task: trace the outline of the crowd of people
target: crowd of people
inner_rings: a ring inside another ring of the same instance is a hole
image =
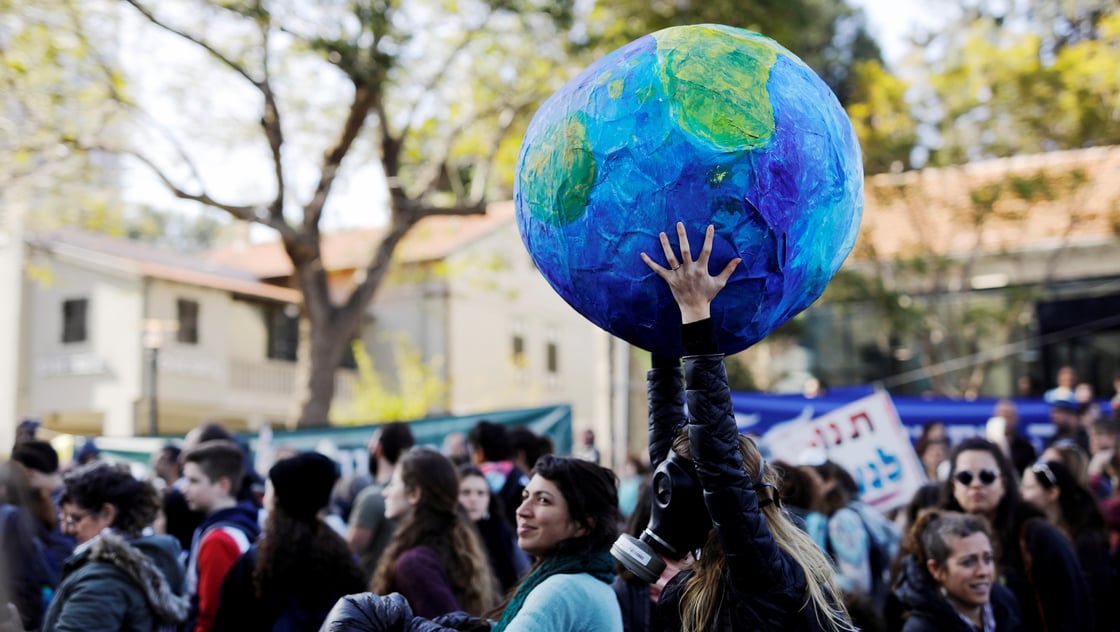
[[[868,630],[995,631],[1120,630],[1120,453],[1115,419],[1094,409],[1065,372],[1058,389],[1047,393],[1056,433],[1040,456],[1020,433],[1012,401],[999,402],[986,434],[952,441],[943,424],[927,424],[915,446],[929,480],[905,508],[888,517],[862,502],[852,474],[820,455],[769,463],[753,438],[738,434],[709,308],[740,261],[710,274],[711,228],[694,258],[683,226],[677,225],[677,250],[662,233],[662,257],[642,256],[659,281],[668,284],[680,310],[683,359],[654,356],[649,376],[649,461],[632,455],[616,472],[600,465],[593,432],[584,432],[572,456],[556,456],[547,437],[485,420],[438,448],[417,445],[407,422],[382,423],[369,439],[369,472],[340,478],[338,464],[317,452],[284,452],[266,472],[254,472],[246,445],[221,425],[206,424],[153,455],[147,475],[89,453],[85,463],[61,464],[52,444],[24,431],[0,471],[0,631],[218,630],[439,631],[447,630],[542,631]]]

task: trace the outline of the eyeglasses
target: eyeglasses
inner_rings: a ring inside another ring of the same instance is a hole
[[[1056,477],[1049,465],[1044,461],[1038,461],[1031,466],[1031,470],[1036,476],[1040,475],[1045,478],[1045,481],[1038,479],[1040,484],[1049,489],[1058,485],[1058,482]]]
[[[86,513],[72,514],[67,514],[63,513],[58,516],[64,524],[68,526],[74,526],[79,523],[91,514],[87,511]]]
[[[969,486],[973,481],[977,477],[982,485],[988,486],[994,483],[999,476],[998,472],[988,469],[982,469],[977,473],[967,470],[957,471],[954,477],[956,481],[965,486]]]

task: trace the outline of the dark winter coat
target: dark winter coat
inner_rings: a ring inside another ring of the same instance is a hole
[[[68,559],[62,568],[62,579],[44,619],[43,630],[47,632],[152,632],[161,626],[178,624],[186,618],[189,604],[183,593],[184,571],[179,561],[179,544],[173,537],[160,535],[128,541],[116,534],[105,532],[88,548]]]
[[[941,593],[935,581],[914,557],[906,557],[903,562],[894,592],[905,613],[906,618],[902,628],[903,632],[975,632],[960,616],[947,599]],[[992,585],[990,599],[997,632],[1021,632],[1023,628],[1018,602],[1008,589],[996,582]]]
[[[306,577],[311,581],[297,594],[276,594],[258,597],[255,590],[253,575],[257,562],[259,546],[255,543],[230,569],[223,581],[218,611],[214,623],[214,631],[248,632],[261,631],[293,632],[302,631],[314,632],[319,629],[327,614],[336,602],[345,595],[361,592],[364,588],[355,576],[353,585],[345,585],[347,573],[337,572],[329,578],[316,577],[316,569],[308,569]]]
[[[690,448],[703,490],[705,503],[720,540],[726,562],[724,592],[710,630],[770,630],[786,632],[820,629],[824,614],[806,607],[807,581],[801,565],[777,545],[759,508],[753,480],[743,467],[722,354],[691,355],[684,360]],[[649,374],[651,463],[655,465],[667,457],[673,438],[685,419],[681,407],[679,369],[654,368]],[[684,570],[671,580],[663,591],[653,618],[652,630],[676,630],[680,628],[680,598],[692,571]],[[690,345],[688,328],[711,327],[710,321],[685,326],[685,350],[691,353],[698,345]],[[704,333],[705,342],[714,335]]]

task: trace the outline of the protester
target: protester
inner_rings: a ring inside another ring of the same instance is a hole
[[[79,542],[75,552],[65,563],[61,582],[45,616],[42,630],[49,632],[106,632],[122,630],[152,630],[181,623],[188,613],[188,598],[181,593],[183,569],[178,560],[179,546],[174,538],[165,535],[141,536],[142,532],[153,522],[159,507],[159,494],[150,483],[133,478],[127,466],[95,461],[66,474],[61,501],[64,528]]]
[[[545,454],[552,454],[554,450],[551,438],[546,435],[538,435],[530,429],[524,426],[516,426],[507,430],[514,462],[522,472],[531,472],[538,458]]]
[[[1014,632],[1022,629],[1019,606],[1011,592],[998,582],[990,530],[984,519],[978,516],[956,512],[930,511],[921,516],[910,531],[904,548],[910,552],[903,560],[900,574],[893,591],[907,614],[901,628],[903,632]]]
[[[402,457],[389,485],[383,492],[387,518],[398,520],[400,525],[378,565],[370,585],[371,591],[383,595],[398,591],[408,601],[415,615],[428,618],[460,610],[479,617],[497,604],[497,586],[481,540],[464,513],[458,508],[459,486],[458,475],[452,463],[437,451],[429,448],[414,448]]]
[[[1079,414],[1080,406],[1072,400],[1056,399],[1048,402],[1050,406],[1050,418],[1055,430],[1054,434],[1048,440],[1047,447],[1051,446],[1058,442],[1073,441],[1088,455],[1089,449],[1089,440],[1087,428],[1082,426]]]
[[[360,569],[367,584],[398,527],[397,521],[386,516],[383,492],[394,474],[398,462],[404,453],[416,443],[408,423],[390,422],[381,426],[375,431],[368,444],[371,481],[358,494],[353,503],[353,509],[350,514],[345,537],[352,553],[358,556]]]
[[[364,585],[360,571],[344,540],[318,516],[327,507],[331,492],[339,476],[336,464],[326,456],[312,452],[303,452],[277,462],[269,471],[266,485],[265,504],[268,514],[263,535],[231,568],[223,581],[219,606],[214,623],[214,630],[259,631],[287,630],[318,630],[333,604],[344,595],[362,592]]]
[[[1043,511],[1047,520],[1061,532],[1072,545],[1093,595],[1097,630],[1115,630],[1117,622],[1116,596],[1120,594],[1120,587],[1110,554],[1108,537],[1103,516],[1090,491],[1079,483],[1063,463],[1056,461],[1039,461],[1024,471],[1021,489],[1023,499],[1030,502]]]
[[[184,474],[187,481],[183,494],[191,509],[204,512],[206,516],[194,533],[188,561],[188,592],[191,596],[191,613],[187,631],[206,632],[214,629],[213,624],[218,609],[221,587],[227,573],[239,557],[246,552],[259,535],[256,506],[249,500],[238,500],[240,486],[244,479],[243,452],[237,444],[226,440],[214,440],[201,443],[184,453]]]
[[[512,527],[517,508],[521,502],[522,492],[528,483],[528,478],[523,470],[512,460],[514,456],[508,431],[505,426],[488,420],[481,420],[469,432],[472,461],[485,475],[493,493],[498,497],[503,506],[504,512]]]
[[[1074,440],[1064,439],[1052,443],[1040,454],[1040,461],[1057,461],[1063,463],[1074,476],[1079,484],[1087,487],[1090,485],[1089,458],[1088,453]]]
[[[502,506],[491,492],[489,485],[481,471],[474,465],[464,464],[458,467],[459,479],[459,502],[477,528],[485,546],[491,569],[499,584],[501,595],[505,595],[527,571],[530,565],[528,558],[517,545],[516,535],[504,516]]]
[[[20,614],[22,629],[37,630],[41,624],[44,611],[44,595],[49,598],[56,586],[49,572],[36,535],[36,521],[30,510],[33,504],[31,499],[35,493],[28,482],[23,466],[15,461],[0,463],[0,552],[3,556],[4,564],[0,565],[0,581],[8,590],[8,597],[0,602],[0,608],[9,601],[16,606]]]
[[[950,459],[951,470],[942,492],[941,508],[981,516],[988,520],[1000,540],[996,549],[997,563],[1003,576],[1003,584],[1013,592],[1020,604],[1037,604],[1037,608],[1023,607],[1024,628],[1030,632],[1093,629],[1093,610],[1089,588],[1072,547],[1056,528],[1047,523],[1041,511],[1023,500],[1010,461],[998,447],[985,439],[975,437],[964,440],[956,447]]]
[[[993,418],[1003,419],[1003,430],[1000,444],[1011,460],[1016,472],[1022,472],[1025,468],[1036,460],[1036,452],[1033,446],[1027,438],[1023,436],[1019,430],[1019,415],[1017,405],[1010,399],[999,399],[995,405],[993,411]]]
[[[11,460],[23,466],[31,492],[28,509],[36,520],[36,536],[40,543],[42,552],[50,577],[52,585],[56,585],[61,574],[63,562],[73,553],[76,544],[75,539],[64,532],[58,522],[59,508],[57,498],[61,492],[62,478],[59,468],[58,454],[49,442],[38,440],[28,440],[17,445],[11,454]]]
[[[599,464],[601,459],[601,454],[595,442],[595,435],[593,429],[587,428],[581,433],[579,443],[573,451],[573,456]]]
[[[501,610],[497,622],[488,622],[457,613],[429,621],[414,616],[406,600],[399,593],[382,596],[370,593],[345,597],[338,602],[322,628],[324,632],[407,629],[413,632],[438,632],[450,629],[488,629],[492,632],[568,632],[576,630],[603,632],[620,632],[622,628],[618,602],[611,588],[613,561],[608,551],[617,536],[617,495],[615,477],[610,470],[584,460],[546,455],[539,458],[517,514],[519,546],[538,561]]]
[[[807,535],[790,522],[779,506],[774,473],[765,465],[753,441],[737,433],[725,371],[710,314],[710,302],[724,286],[740,260],[732,260],[717,277],[707,272],[715,229],[708,227],[698,260],[693,260],[683,224],[676,225],[682,257],[679,264],[665,232],[659,235],[668,266],[663,268],[642,252],[642,260],[668,284],[680,309],[688,391],[683,391],[679,362],[656,355],[648,386],[651,401],[650,442],[651,465],[693,472],[702,490],[700,509],[708,516],[694,515],[690,505],[677,509],[677,493],[670,493],[667,506],[656,505],[649,529],[654,530],[654,521],[671,523],[669,527],[696,527],[689,540],[699,535],[700,556],[666,585],[654,616],[653,630],[759,629],[776,630],[853,630],[828,559]],[[688,417],[683,413],[684,393],[688,396]],[[691,540],[678,548],[692,550]]]

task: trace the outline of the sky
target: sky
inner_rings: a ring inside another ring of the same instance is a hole
[[[937,3],[926,0],[851,0],[851,5],[863,8],[867,16],[871,33],[875,35],[881,45],[885,60],[889,63],[898,62],[906,50],[906,38],[915,24],[924,23],[938,19],[938,13],[935,8]]]

